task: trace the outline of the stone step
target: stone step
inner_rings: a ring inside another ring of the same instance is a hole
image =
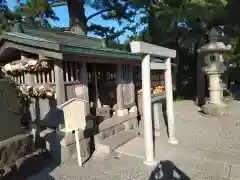
[[[133,139],[137,136],[136,132],[128,130],[127,131],[123,131],[116,134],[106,139],[102,140],[99,141],[95,143],[95,149],[97,153],[110,153],[122,145]]]

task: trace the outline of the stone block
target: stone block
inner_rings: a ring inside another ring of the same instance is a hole
[[[129,129],[134,130],[138,128],[138,122],[137,118],[132,118],[134,119],[131,119],[123,123],[125,127],[125,129]]]
[[[27,177],[35,174],[42,170],[51,160],[51,158],[47,152],[46,150],[38,149],[38,150],[17,160],[16,162],[16,166],[17,174],[16,172],[17,177]]]
[[[123,123],[126,130],[127,129],[132,129],[132,127],[129,121],[127,121]]]
[[[104,106],[98,109],[98,116],[101,116],[109,118],[111,117],[110,109],[111,110],[110,106],[106,105],[102,105]]]
[[[116,110],[116,115],[119,116],[123,116],[128,115],[128,109],[122,109],[120,110]]]
[[[50,134],[45,135],[44,137],[46,144],[46,148],[50,153],[54,160],[58,163],[62,163],[69,160],[75,153],[76,155],[76,143],[69,143],[71,144],[61,143],[64,137],[60,135],[54,131],[52,131],[48,133]],[[88,157],[90,156],[91,144],[91,140],[89,136],[88,138],[80,139],[81,156],[84,157]]]
[[[129,111],[130,114],[137,114],[138,112],[137,106],[133,106]]]
[[[103,140],[101,132],[95,135],[94,136],[94,142],[98,142],[102,140]]]
[[[108,138],[104,140],[100,141],[96,143],[95,144],[95,149],[97,152],[104,153],[110,153],[114,150],[121,146],[122,145],[135,138],[138,135],[135,132],[131,131],[122,131],[122,132],[115,134],[115,135]]]
[[[115,132],[117,133],[123,131],[125,128],[124,124],[119,124],[115,126]]]
[[[21,134],[23,135],[18,135],[4,141],[0,142],[0,167],[4,167],[6,165],[10,165],[15,163],[17,159],[18,159],[25,156],[25,155],[30,154],[35,151],[33,150],[35,149],[34,147],[33,136],[30,134]]]
[[[137,129],[139,127],[139,123],[137,117],[135,119],[134,117],[131,121],[133,129]]]

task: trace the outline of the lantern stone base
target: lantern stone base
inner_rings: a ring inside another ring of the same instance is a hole
[[[206,104],[201,107],[202,111],[202,113],[207,114],[205,115],[216,116],[223,116],[228,115],[228,110],[227,105],[226,105],[223,103],[218,105],[211,103],[207,102]]]

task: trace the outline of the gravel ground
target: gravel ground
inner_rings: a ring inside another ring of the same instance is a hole
[[[240,104],[238,101],[234,101],[229,104],[229,115],[227,116],[217,118],[215,117],[205,117],[198,113],[198,109],[192,101],[181,101],[175,102],[174,106],[176,129],[176,135],[179,141],[179,147],[186,149],[186,151],[182,150],[181,153],[188,152],[192,152],[187,150],[197,149],[204,154],[200,159],[195,160],[186,158],[181,160],[181,166],[173,161],[167,161],[161,162],[155,167],[148,167],[143,164],[143,159],[114,153],[106,157],[100,158],[93,158],[88,161],[83,168],[78,167],[76,159],[74,159],[59,166],[50,165],[36,175],[28,178],[27,180],[111,180],[169,180],[173,179],[196,180],[208,180],[240,179],[240,162],[237,161],[240,159]],[[176,153],[180,158],[181,154],[177,150]]]

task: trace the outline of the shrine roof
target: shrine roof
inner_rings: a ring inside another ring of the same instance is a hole
[[[110,48],[106,48],[104,44],[102,39],[88,37],[84,35],[80,35],[67,32],[54,31],[47,29],[36,29],[27,27],[23,27],[23,32],[7,32],[2,35],[0,41],[9,41],[15,44],[19,44],[33,47],[37,48],[41,48],[50,51],[65,53],[84,54],[88,55],[101,56],[112,58],[141,61],[142,58],[141,55],[135,54],[125,51]]]
[[[64,53],[71,54],[82,54],[92,56],[107,57],[113,60],[116,59],[121,59],[129,61],[142,61],[142,55],[120,50],[105,47],[104,41],[102,39],[89,37],[85,35],[81,35],[68,32],[63,32],[58,30],[43,28],[39,28],[37,29],[33,27],[23,27],[23,32],[7,32],[0,36],[0,40],[1,44],[5,41],[9,42],[14,43],[14,48],[18,46],[21,51],[22,46],[25,46],[33,48],[47,50],[45,51],[51,52],[52,57],[59,59],[62,59]],[[164,60],[159,57],[155,57],[151,56],[151,60],[157,62],[164,62]]]

